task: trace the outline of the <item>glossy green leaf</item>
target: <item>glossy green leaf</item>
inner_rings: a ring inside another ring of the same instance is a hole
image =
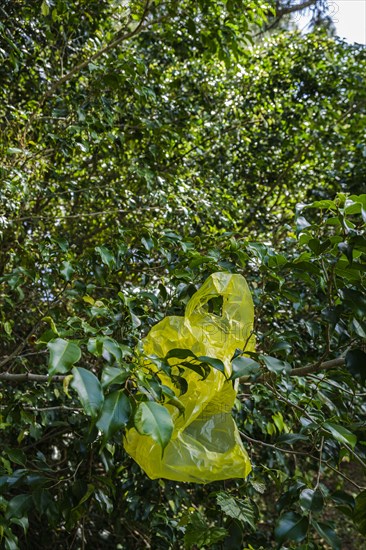
[[[74,269],[72,265],[69,261],[63,261],[62,264],[62,268],[60,271],[61,274],[65,280],[66,281],[70,281],[71,277],[74,272]]]
[[[223,362],[221,360],[214,358],[206,356],[200,356],[196,359],[202,362],[207,364],[213,368],[223,373],[225,373],[225,366]]]
[[[49,372],[51,376],[58,373],[65,373],[69,372],[74,364],[80,360],[81,356],[81,351],[79,347],[76,343],[67,341],[61,338],[57,338],[48,342],[47,346],[50,352],[49,363]]]
[[[193,362],[189,362],[183,361],[180,366],[184,366],[184,367],[193,371],[197,373],[203,380],[207,378],[207,377],[210,373],[210,366],[206,363],[202,363],[198,364]]]
[[[232,359],[232,374],[230,377],[230,379],[234,380],[241,377],[256,375],[260,372],[260,367],[259,363],[248,357],[240,356]]]
[[[166,354],[165,358],[166,360],[172,358],[184,359],[191,358],[196,358],[196,355],[191,351],[187,349],[172,349]]]
[[[316,530],[319,534],[333,550],[341,550],[342,547],[341,542],[336,533],[332,527],[326,523],[322,522],[318,522],[312,519],[312,524]]]
[[[107,247],[103,246],[99,246],[95,249],[100,255],[103,263],[107,265],[108,267],[112,269],[115,265],[115,258],[113,254]]]
[[[269,356],[264,355],[260,355],[260,358],[264,363],[268,370],[277,374],[285,374],[290,372],[291,370],[291,366],[288,362],[280,360],[276,358]]]
[[[353,449],[357,442],[357,437],[351,432],[347,429],[340,425],[335,424],[326,422],[323,426],[326,430],[330,432],[335,439],[341,443],[350,445]]]
[[[79,399],[86,414],[92,417],[96,417],[98,414],[103,404],[104,398],[99,380],[93,373],[81,367],[74,367],[72,371],[73,375],[73,378],[70,385],[78,394]]]
[[[350,494],[344,491],[336,491],[329,496],[335,503],[338,509],[343,513],[353,518],[353,514],[355,506],[355,501],[354,497]]]
[[[129,399],[121,389],[110,394],[105,398],[100,415],[96,424],[97,428],[103,432],[103,440],[106,441],[110,439],[114,434],[117,431],[127,424],[131,414],[131,405]]]
[[[88,483],[86,491],[79,501],[78,504],[71,510],[77,510],[83,504],[90,499],[90,498],[93,494],[95,490],[95,486],[93,484],[89,483]]]
[[[154,402],[149,401],[147,402],[142,402],[137,409],[134,416],[134,423],[135,427],[140,434],[150,436],[164,449],[169,442],[173,431],[173,423],[170,415],[167,409],[163,406]]]
[[[307,488],[300,493],[299,500],[300,505],[303,510],[312,512],[317,513],[321,512],[324,506],[324,499],[322,494],[319,490],[315,490]]]
[[[218,504],[223,512],[228,516],[238,521],[244,525],[249,525],[254,531],[256,528],[256,519],[255,510],[252,504],[247,500],[240,499],[223,492],[219,492],[216,497],[217,504]]]
[[[353,518],[354,521],[358,527],[359,531],[364,535],[366,535],[366,489],[358,494],[355,500],[355,506]]]
[[[165,401],[167,405],[170,405],[178,409],[180,414],[183,415],[184,415],[185,411],[185,407],[182,402],[182,401],[177,398],[177,397],[174,396]]]
[[[32,496],[28,494],[20,494],[13,497],[8,504],[6,511],[6,517],[9,518],[15,517],[16,518],[20,518],[24,516],[30,509],[32,505]]]
[[[220,527],[214,527],[205,520],[202,515],[197,512],[193,512],[190,516],[189,521],[186,526],[184,538],[185,548],[190,550],[194,548],[200,549],[207,547],[209,548],[213,545],[223,540],[227,535],[227,529]]]
[[[111,355],[118,362],[122,359],[123,355],[122,356],[122,351],[119,345],[116,341],[111,338],[105,337],[107,338],[103,338],[103,349],[102,354],[104,358],[108,361],[112,360],[111,359]]]
[[[101,385],[103,389],[104,389],[113,384],[122,384],[126,381],[130,374],[128,370],[124,370],[123,368],[108,366],[103,369],[101,379]]]
[[[287,512],[280,517],[276,525],[275,530],[275,537],[278,542],[281,543],[288,540],[293,541],[298,543],[304,540],[307,534],[308,530],[308,518],[293,512]]]
[[[7,448],[6,453],[10,461],[22,466],[25,466],[26,462],[26,456],[24,452],[20,449],[8,449]]]

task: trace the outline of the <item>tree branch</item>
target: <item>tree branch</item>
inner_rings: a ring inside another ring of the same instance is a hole
[[[343,357],[338,358],[327,361],[320,363],[316,363],[306,366],[293,369],[289,374],[292,376],[305,376],[312,373],[320,371],[329,370],[338,367],[342,367],[345,363],[345,358]]]
[[[315,363],[302,367],[294,368],[289,372],[289,376],[304,376],[321,371],[330,370],[334,368],[344,366],[345,362],[345,357],[341,357],[320,363]],[[267,379],[272,373],[265,373],[255,379],[255,382],[261,382]],[[240,377],[239,380],[240,383],[247,383],[252,381],[250,376]]]
[[[277,17],[281,17],[288,14],[303,10],[314,5],[319,1],[317,0],[306,0],[300,4],[296,4],[292,6],[287,6],[281,7],[279,2],[276,3],[276,13]]]
[[[47,381],[61,382],[65,379],[66,375],[58,375],[51,377],[48,375],[42,375],[30,373],[12,374],[14,373],[5,372],[0,374],[0,381],[19,382],[24,382],[28,381],[33,382],[49,382]],[[317,363],[293,369],[289,374],[291,376],[305,376],[312,373],[320,371],[329,370],[334,368],[343,366],[346,360],[342,357],[321,363]],[[271,373],[265,373],[255,380],[257,382],[264,381]],[[250,382],[250,377],[243,377],[238,380],[242,383]]]
[[[18,374],[7,372],[3,372],[5,373],[0,373],[0,381],[19,382],[24,382],[28,381],[33,382],[47,382],[51,381],[58,382],[62,382],[66,377],[66,375],[56,375],[52,377],[48,375],[41,375],[30,373],[24,373]]]

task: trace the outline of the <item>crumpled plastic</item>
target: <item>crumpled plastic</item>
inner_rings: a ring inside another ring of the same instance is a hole
[[[178,398],[186,409],[183,415],[173,405],[165,404],[173,420],[174,425],[173,436],[162,454],[162,447],[149,436],[139,434],[134,427],[126,431],[124,447],[150,478],[164,478],[178,481],[202,483],[233,478],[245,478],[251,471],[250,459],[241,441],[238,429],[231,413],[237,393],[237,383],[226,379],[222,372],[211,367],[207,378],[203,380],[201,375],[186,367],[183,374],[189,389]],[[169,316],[153,327],[143,341],[144,354],[164,358],[169,351],[177,348],[190,350],[197,356],[206,356],[219,359],[224,363],[226,377],[231,375],[231,360],[236,350],[254,351],[254,338],[252,334],[254,315],[253,301],[246,281],[242,275],[218,272],[211,275],[189,301],[186,307],[185,316]],[[222,315],[210,313],[208,305],[210,299],[222,296]],[[168,376],[159,372],[160,381],[177,393],[177,388]],[[148,367],[156,371],[157,367],[151,362]]]

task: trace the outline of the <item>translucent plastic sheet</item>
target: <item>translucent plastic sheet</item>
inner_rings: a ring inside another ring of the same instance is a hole
[[[202,483],[232,478],[245,478],[251,470],[250,462],[231,414],[236,395],[236,388],[232,381],[227,380],[221,371],[212,368],[204,381],[199,374],[186,367],[183,375],[188,384],[188,391],[179,397],[186,410],[183,416],[175,406],[166,405],[174,422],[173,436],[163,453],[161,447],[149,436],[140,434],[133,428],[127,431],[124,444],[125,448],[151,479],[164,478],[179,481]],[[254,317],[253,304],[250,292],[244,277],[237,274],[215,273],[209,277],[188,303],[184,317],[173,316],[167,317],[152,328],[144,340],[144,353],[164,358],[169,351],[175,349],[189,349],[197,356],[206,356],[219,359],[224,363],[227,377],[231,374],[231,360],[236,348],[254,351],[254,339],[251,335]],[[222,296],[222,310],[219,315],[209,312],[209,300]],[[161,381],[177,393],[177,389],[168,376],[159,374]],[[156,371],[154,364],[149,366]]]

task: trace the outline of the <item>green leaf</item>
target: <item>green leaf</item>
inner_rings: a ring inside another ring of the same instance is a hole
[[[135,427],[140,434],[150,436],[164,449],[170,441],[173,431],[173,423],[170,415],[167,409],[163,406],[157,403],[148,401],[149,402],[142,402],[138,407],[135,413],[134,422]]]
[[[355,507],[353,519],[357,526],[358,526],[359,532],[366,536],[366,490],[364,490],[356,497],[355,502]]]
[[[342,242],[338,244],[338,248],[340,252],[346,256],[349,263],[350,264],[352,264],[353,260],[353,248],[349,243],[345,242]]]
[[[282,374],[287,373],[291,371],[291,366],[288,362],[280,360],[276,358],[270,356],[260,355],[260,358],[264,363],[269,371],[273,372],[277,374]]]
[[[98,414],[103,404],[104,398],[99,380],[93,373],[81,367],[74,367],[72,371],[73,375],[73,379],[70,385],[78,393],[79,399],[86,414],[92,417],[96,417]]]
[[[344,491],[336,491],[329,496],[335,503],[338,509],[348,516],[353,518],[353,514],[355,506],[355,500],[353,496],[349,494]]]
[[[208,524],[199,512],[194,512],[190,516],[189,521],[186,527],[184,538],[185,547],[188,549],[200,549],[204,547],[210,548],[214,544],[218,543],[226,537],[228,533],[226,529],[222,528],[214,527]]]
[[[232,359],[232,373],[230,377],[231,381],[241,377],[255,375],[260,372],[260,367],[259,363],[248,357],[240,356]]]
[[[296,229],[298,233],[310,227],[311,227],[311,225],[303,216],[299,216],[296,220]]]
[[[89,352],[96,356],[101,356],[103,349],[103,342],[101,338],[97,337],[98,338],[93,337],[88,339],[87,348]]]
[[[126,381],[130,374],[128,370],[122,370],[121,368],[108,366],[103,369],[101,377],[101,385],[103,389],[104,389],[113,384],[122,384]]]
[[[115,258],[113,254],[109,249],[104,246],[99,246],[94,249],[100,254],[103,263],[109,267],[112,270],[115,266]]]
[[[43,16],[47,16],[49,14],[50,10],[50,9],[46,1],[43,1],[41,5],[41,12]]]
[[[183,376],[175,375],[171,375],[171,379],[173,383],[179,390],[181,395],[185,394],[188,390],[188,384],[186,380]]]
[[[300,493],[299,500],[300,505],[303,510],[318,513],[322,511],[324,504],[324,499],[322,494],[319,490],[315,490],[307,488]]]
[[[183,403],[175,396],[172,397],[166,401],[166,404],[169,405],[173,406],[179,410],[180,415],[184,415],[185,411],[185,407]]]
[[[17,525],[23,529],[24,533],[26,533],[28,529],[29,525],[29,520],[27,516],[23,516],[25,517],[17,518],[11,518],[11,523],[15,525]]]
[[[254,531],[256,528],[256,522],[255,511],[253,506],[248,500],[246,501],[234,497],[224,492],[217,493],[216,499],[217,503],[225,514],[237,520],[244,525],[249,525]]]
[[[56,338],[48,342],[47,346],[50,351],[49,364],[49,374],[52,376],[57,373],[67,373],[75,363],[79,361],[81,357],[81,351],[78,345],[60,338]]]
[[[12,326],[10,322],[9,321],[5,321],[3,327],[4,325],[4,329],[7,335],[10,336],[12,333]]]
[[[62,268],[60,271],[61,274],[65,280],[66,281],[70,281],[71,277],[74,272],[74,269],[69,261],[63,261],[62,264]]]
[[[26,456],[21,449],[8,449],[7,448],[6,453],[10,461],[22,466],[25,466],[26,462]]]
[[[319,534],[330,546],[334,550],[341,550],[341,542],[337,536],[333,528],[329,525],[325,523],[319,523],[312,519],[312,524],[315,528]]]
[[[47,322],[49,323],[51,330],[54,334],[58,336],[59,335],[58,330],[54,321],[51,317],[47,316],[42,319],[42,321]],[[38,341],[40,341],[39,339]]]
[[[14,517],[21,518],[28,512],[32,505],[32,496],[28,494],[19,494],[11,499],[7,506],[6,513],[6,517],[10,519]]]
[[[9,147],[6,152],[8,155],[12,155],[22,153],[23,151],[22,149],[14,147]]]
[[[196,358],[203,363],[205,363],[217,370],[218,370],[224,374],[225,374],[225,366],[223,362],[221,360],[214,358],[206,356],[200,356]]]
[[[251,479],[250,478],[250,483],[254,490],[262,495],[264,494],[266,490],[266,486],[264,482],[258,481]]]
[[[306,537],[308,529],[308,518],[293,512],[287,512],[280,517],[275,528],[275,539],[280,543],[288,540],[296,542],[301,542]]]
[[[358,321],[357,319],[353,319],[352,322],[353,328],[355,331],[357,335],[366,340],[366,323],[363,321]],[[363,356],[363,363],[365,367],[364,372],[366,369],[366,353],[364,358]],[[348,369],[347,365],[347,361],[346,366]]]
[[[351,432],[342,426],[333,423],[329,423],[325,422],[323,426],[326,430],[332,434],[335,439],[341,443],[350,445],[353,449],[357,442],[357,437]]]
[[[77,510],[82,504],[88,500],[94,492],[95,491],[95,487],[93,484],[89,483],[88,483],[86,491],[79,501],[76,506],[71,509],[73,510]]]
[[[154,248],[154,243],[151,237],[147,235],[146,236],[141,238],[141,242],[144,246],[149,252]]]
[[[198,364],[184,361],[180,365],[191,370],[195,372],[200,376],[201,376],[202,380],[205,380],[210,373],[211,370],[209,365],[205,363]]]
[[[184,349],[176,348],[171,350],[166,354],[165,359],[167,360],[171,358],[185,359],[190,358],[196,358],[196,355],[191,351],[187,349]]]
[[[126,425],[131,415],[131,405],[129,399],[121,389],[108,395],[104,401],[100,416],[96,424],[97,428],[103,432],[103,438],[104,442],[111,438],[114,433]]]
[[[111,357],[110,356],[112,355],[118,363],[122,358],[122,351],[118,343],[114,340],[111,338],[107,337],[103,339],[103,349],[102,354],[104,358],[108,361],[110,361]]]
[[[4,545],[5,550],[19,550],[18,539],[15,534],[11,531],[8,531],[7,535],[6,533],[5,543],[5,547]]]

